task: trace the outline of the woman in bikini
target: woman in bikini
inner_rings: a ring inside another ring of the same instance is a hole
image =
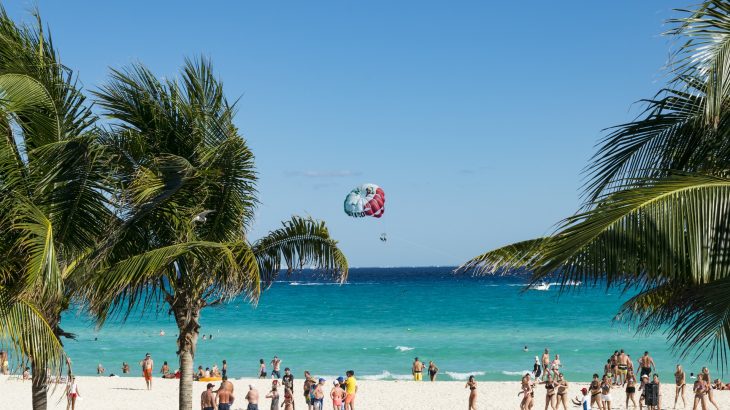
[[[553,373],[553,377],[556,378],[562,365],[558,354],[556,354],[551,366]]]
[[[625,388],[626,396],[626,407],[628,410],[628,403],[630,399],[635,409],[637,406],[635,399],[636,385],[636,376],[632,370],[628,370],[626,378],[626,390]]]
[[[593,374],[593,380],[589,387],[589,391],[591,395],[591,400],[590,407],[592,408],[595,403],[600,410],[602,409],[602,403],[600,398],[601,390],[601,383],[598,374]]]
[[[604,375],[601,385],[601,399],[603,403],[603,408],[606,410],[611,410],[611,397],[610,393],[612,385],[611,379],[608,375]]]
[[[521,392],[517,395],[523,394],[523,398],[520,405],[520,410],[529,410],[533,407],[534,389],[533,391],[534,386],[531,382],[529,372],[522,378],[521,388]]]
[[[432,381],[432,382],[436,380],[436,377],[439,371],[438,367],[437,367],[433,361],[430,361],[429,364],[428,370],[430,381]]]
[[[465,387],[470,389],[469,401],[469,405],[468,410],[476,410],[477,394],[477,383],[472,374],[468,380]]]
[[[558,388],[557,391],[556,410],[558,410],[561,403],[562,403],[564,410],[567,410],[567,404],[568,382],[564,377],[562,373],[559,373],[557,381]]]
[[[685,395],[686,377],[685,373],[682,368],[682,366],[678,364],[676,367],[676,371],[674,372],[676,388],[675,389],[675,398],[674,407],[676,408],[679,397],[681,392],[681,397],[683,402],[683,406],[687,407],[686,406]]]
[[[710,403],[714,406],[716,410],[720,410],[717,404],[714,400],[713,393],[711,378],[708,367],[703,367],[700,376],[704,376],[704,381],[708,387],[707,392],[707,397]]]
[[[555,401],[555,388],[559,386],[553,379],[551,375],[548,374],[547,381],[543,382],[539,382],[539,384],[544,384],[546,389],[546,397],[545,410],[547,410],[549,405],[553,410],[557,409],[556,408]]]
[[[282,404],[283,410],[294,410],[294,401],[293,397],[292,390],[288,388],[285,388],[284,399],[283,403]]]
[[[703,377],[698,377],[693,385],[693,391],[695,395],[694,399],[693,410],[698,410],[698,406],[699,404],[702,410],[706,410],[707,405],[706,404],[706,400],[705,395],[707,390],[707,386],[705,384]]]
[[[77,384],[74,376],[71,376],[68,381],[66,389],[67,397],[67,410],[75,410],[75,406],[76,400],[80,396]]]

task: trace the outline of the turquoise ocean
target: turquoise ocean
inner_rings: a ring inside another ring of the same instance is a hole
[[[629,296],[613,290],[580,286],[562,294],[555,285],[547,291],[523,291],[526,278],[519,276],[475,277],[453,274],[450,267],[351,269],[347,284],[333,284],[307,271],[283,277],[264,293],[256,307],[241,299],[202,311],[201,332],[214,338],[199,341],[195,359],[196,366],[210,367],[226,358],[229,365],[229,378],[257,377],[259,359],[264,358],[267,364],[275,354],[299,377],[305,369],[325,378],[344,374],[345,370],[352,369],[363,379],[410,379],[410,365],[416,356],[423,361],[433,360],[441,370],[439,380],[464,380],[472,374],[479,380],[518,380],[522,373],[532,369],[534,358],[546,347],[560,355],[568,380],[588,380],[594,372],[598,373],[614,350],[625,349],[635,360],[647,349],[654,357],[663,380],[671,380],[674,367],[679,361],[663,335],[639,336],[627,325],[612,320],[619,307]],[[120,374],[122,361],[130,362],[135,377],[139,375],[137,364],[147,352],[151,353],[158,367],[168,360],[172,369],[176,368],[176,327],[172,318],[164,311],[132,316],[124,323],[116,319],[97,330],[91,320],[79,312],[70,312],[63,318],[62,328],[77,335],[77,339],[64,342],[77,374],[94,375],[98,363],[102,363],[109,373]],[[713,364],[702,357],[681,360],[688,373]]]

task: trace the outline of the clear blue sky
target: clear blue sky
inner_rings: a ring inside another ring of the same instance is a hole
[[[173,76],[185,56],[205,55],[211,57],[231,99],[241,97],[236,122],[256,155],[261,202],[252,236],[253,240],[295,213],[325,219],[353,266],[399,266],[456,265],[490,248],[543,234],[578,207],[583,169],[603,128],[629,120],[638,112],[633,102],[652,95],[661,87],[670,41],[659,34],[667,28],[663,21],[674,14],[671,9],[694,4],[688,0],[556,1],[507,2],[421,1],[198,1],[15,1],[5,5],[12,17],[31,22],[30,10],[37,3],[65,63],[76,71],[88,90],[103,84],[109,69],[141,60],[161,76]],[[382,220],[348,218],[342,211],[343,198],[352,187],[363,182],[377,183],[387,191],[386,214]],[[391,238],[386,245],[377,239],[383,231]]]

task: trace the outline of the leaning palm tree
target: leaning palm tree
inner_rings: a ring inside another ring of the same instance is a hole
[[[14,348],[19,363],[30,362],[33,370],[33,409],[45,409],[47,404],[47,367],[57,371],[63,366],[60,337],[69,336],[60,326],[62,312],[68,307],[73,291],[74,272],[80,260],[90,252],[103,230],[104,224],[111,216],[107,206],[108,187],[105,183],[103,153],[93,133],[94,118],[77,87],[70,71],[61,65],[49,36],[43,34],[39,18],[37,27],[17,26],[0,7],[0,155],[0,334]]]
[[[668,84],[656,97],[646,101],[647,109],[637,120],[614,128],[602,142],[588,169],[590,177],[586,186],[586,202],[579,212],[561,222],[554,233],[546,237],[521,242],[488,252],[464,264],[461,269],[485,273],[506,272],[517,267],[529,268],[533,273],[532,282],[551,276],[563,282],[575,281],[619,287],[636,294],[623,305],[616,318],[637,322],[640,332],[665,331],[681,355],[704,352],[725,366],[730,347],[730,163],[730,52],[730,2],[717,0],[704,2],[694,10],[685,11],[682,18],[672,20],[673,28],[668,34],[676,37],[681,46],[673,56]]]
[[[100,324],[111,316],[119,314],[126,318],[137,306],[141,312],[165,308],[174,318],[179,330],[177,344],[181,374],[179,394],[179,409],[192,409],[193,364],[202,309],[223,303],[241,294],[255,302],[263,288],[276,277],[284,261],[290,269],[313,264],[343,281],[348,271],[347,261],[322,223],[309,218],[294,217],[262,239],[252,242],[245,236],[257,203],[253,155],[233,124],[234,108],[224,97],[222,83],[214,77],[209,61],[186,61],[178,80],[159,80],[144,66],[134,65],[125,70],[113,71],[110,81],[97,92],[98,103],[112,122],[104,140],[108,150],[115,153],[114,179],[121,190],[113,201],[117,221],[110,226],[108,238],[91,258],[95,262],[87,267],[87,299]]]

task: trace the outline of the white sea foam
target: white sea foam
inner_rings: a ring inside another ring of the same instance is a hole
[[[398,380],[410,380],[414,377],[409,374],[393,374],[386,370],[383,370],[380,374],[374,375],[364,375],[360,376],[361,379],[368,380],[385,380],[389,379]]]
[[[414,347],[402,346],[396,346],[395,349],[400,351],[403,352],[410,351],[415,349]]]
[[[444,373],[450,377],[454,380],[458,381],[462,381],[466,380],[471,376],[481,376],[485,375],[485,371],[478,371],[462,373],[445,371]]]
[[[532,373],[528,370],[524,370],[522,371],[504,371],[500,372],[504,375],[511,376],[523,376],[528,373]]]

